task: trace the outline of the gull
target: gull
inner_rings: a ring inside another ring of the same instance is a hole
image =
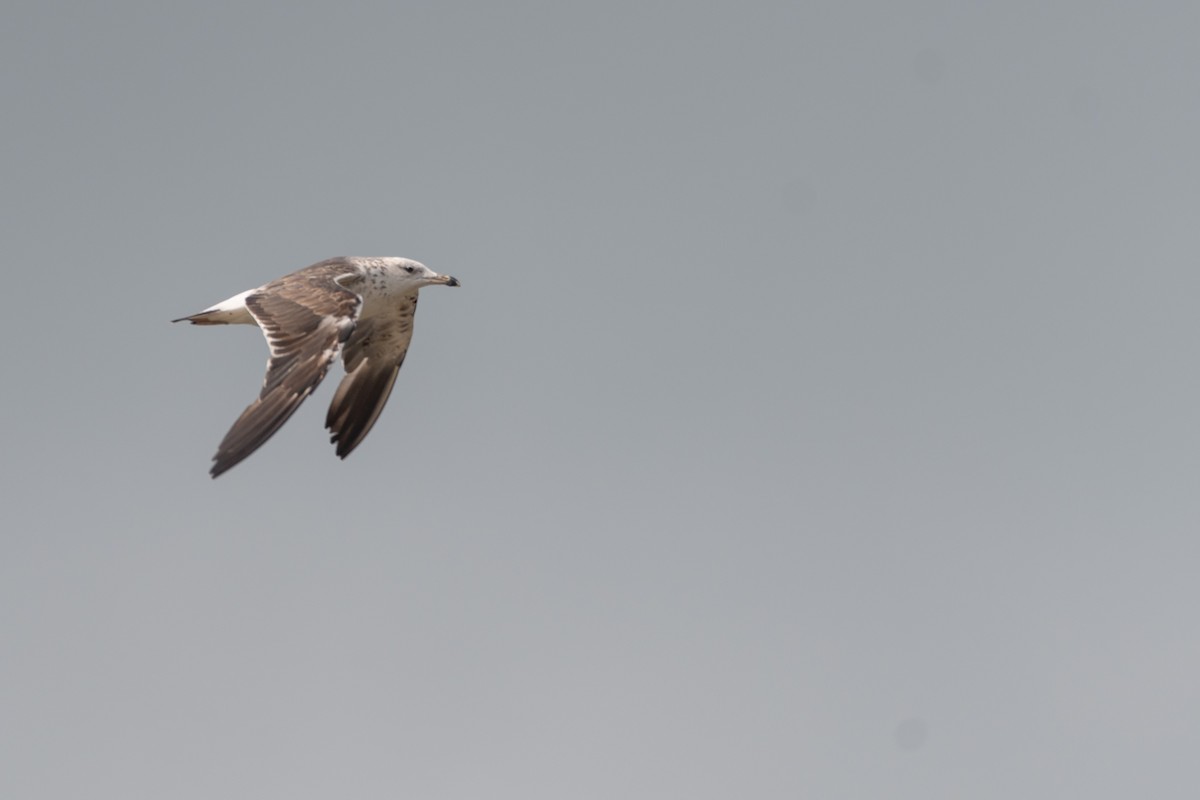
[[[210,473],[214,479],[252,454],[282,426],[323,380],[332,362],[341,354],[346,374],[335,393],[325,420],[338,456],[344,459],[360,444],[375,423],[387,401],[410,344],[419,288],[430,285],[460,286],[458,279],[436,273],[417,261],[396,257],[337,257],[320,262],[234,296],[197,313],[172,321],[200,325],[247,324],[260,326],[271,353],[259,397],[240,415],[219,445]]]

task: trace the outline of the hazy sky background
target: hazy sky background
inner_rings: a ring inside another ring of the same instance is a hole
[[[0,562],[0,796],[8,798],[686,798],[1194,798],[1200,738],[1200,383],[1196,353],[1200,188],[1200,13],[1194,3],[1079,2],[570,3],[7,3],[0,34],[0,221],[7,272]],[[408,255],[463,280],[462,289],[425,289],[410,355],[381,423],[347,462],[337,461],[322,425],[334,378],[257,454],[215,483],[206,472],[219,439],[258,389],[267,349],[254,329],[171,326],[167,321],[331,255]]]

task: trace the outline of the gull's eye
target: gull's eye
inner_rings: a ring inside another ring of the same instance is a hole
[[[406,272],[410,274],[414,273],[415,269],[413,266],[406,266],[405,268]]]

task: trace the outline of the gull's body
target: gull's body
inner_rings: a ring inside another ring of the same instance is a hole
[[[249,324],[261,327],[271,352],[260,396],[242,414],[219,445],[211,472],[214,478],[249,456],[279,429],[323,379],[331,363],[341,354],[347,374],[336,391],[325,421],[340,458],[344,458],[365,438],[385,405],[411,341],[413,320],[420,287],[435,284],[458,286],[457,278],[439,275],[413,260],[393,257],[340,257],[323,261],[234,296],[199,313],[176,320],[202,324]]]

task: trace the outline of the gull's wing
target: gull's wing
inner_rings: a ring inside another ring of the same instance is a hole
[[[343,361],[347,374],[338,387],[327,414],[326,427],[332,432],[331,441],[337,445],[336,454],[343,459],[358,446],[372,428],[388,399],[412,338],[413,320],[418,298],[415,293],[362,320],[343,347]]]
[[[246,408],[219,445],[210,473],[215,478],[250,455],[274,434],[324,378],[330,365],[354,330],[362,302],[361,296],[351,289],[362,277],[343,264],[324,262],[279,279],[248,295],[245,300],[246,308],[262,328],[270,349],[270,356],[260,396]]]

